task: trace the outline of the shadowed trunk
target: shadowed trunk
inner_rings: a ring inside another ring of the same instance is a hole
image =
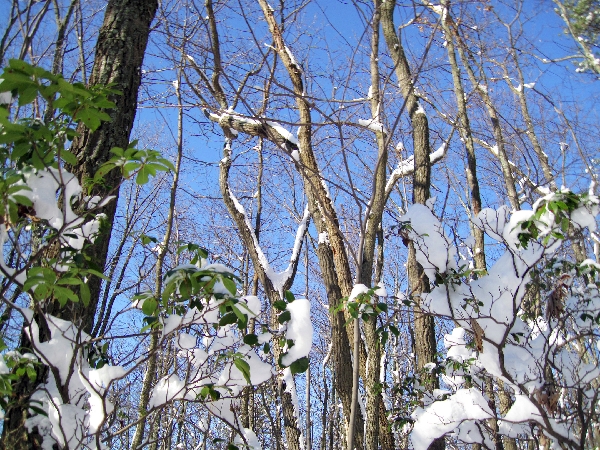
[[[71,169],[81,182],[94,176],[97,169],[110,158],[110,149],[114,147],[127,147],[136,112],[138,90],[141,82],[141,69],[151,24],[158,5],[158,0],[112,0],[107,4],[103,24],[100,30],[90,84],[105,86],[112,83],[113,88],[123,93],[110,99],[117,105],[107,112],[113,121],[104,123],[93,133],[82,126],[78,129],[80,136],[73,141],[71,151],[77,156],[79,164]],[[27,416],[25,407],[36,388],[45,381],[46,371],[41,369],[35,383],[18,382],[14,387],[14,392],[21,402],[6,411],[1,443],[1,448],[13,450],[41,448],[41,441],[35,433],[26,433],[24,422]],[[46,312],[63,319],[78,323],[85,332],[91,333],[101,290],[101,279],[92,276],[88,283],[91,295],[90,303],[86,306],[81,302],[68,304],[61,308],[56,302],[45,305]],[[91,258],[91,264],[103,272],[106,264],[110,235],[117,204],[114,200],[102,209],[108,220],[96,242],[88,251]],[[121,178],[119,172],[111,172],[105,178],[105,185],[96,187],[91,194],[103,197],[110,194],[117,195]],[[20,346],[25,349],[31,348],[27,338],[23,333]],[[45,336],[41,327],[40,340],[47,340],[49,336]],[[36,320],[40,320],[40,315],[36,313]]]

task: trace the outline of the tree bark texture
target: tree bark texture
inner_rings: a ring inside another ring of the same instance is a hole
[[[80,181],[93,177],[100,166],[110,159],[110,150],[114,147],[127,148],[136,113],[138,93],[142,76],[141,69],[151,27],[158,5],[158,0],[110,0],[107,5],[103,24],[100,28],[92,73],[88,84],[105,86],[110,84],[122,94],[113,96],[111,100],[116,104],[115,108],[106,111],[111,118],[110,122],[102,123],[96,131],[92,132],[83,127],[79,129],[80,136],[74,140],[71,150],[78,158],[78,165],[72,169]],[[102,272],[106,264],[111,231],[117,204],[115,200],[105,206],[102,212],[107,216],[108,226],[103,228],[104,233],[98,237],[89,252],[93,257],[93,261]],[[84,331],[91,332],[97,305],[101,290],[101,280],[93,276],[89,281],[91,300],[88,308],[77,302],[69,319],[81,322]],[[121,176],[117,171],[112,171],[103,178],[105,183],[94,188],[92,195],[118,195]]]
[[[466,94],[463,85],[460,70],[456,56],[453,37],[451,28],[452,18],[450,11],[450,2],[447,0],[441,3],[446,10],[445,19],[442,24],[446,41],[446,47],[452,74],[455,95],[457,103],[460,135],[465,145],[467,164],[467,181],[470,193],[471,214],[475,218],[481,211],[482,205],[478,178],[477,175],[477,162],[472,132],[469,117],[467,111]],[[486,270],[486,265],[484,247],[484,234],[483,230],[477,227],[472,227],[473,235],[475,239],[474,255],[475,269]]]
[[[383,403],[381,396],[380,375],[381,349],[379,337],[376,331],[378,322],[374,319],[364,322],[364,329],[366,345],[368,349],[367,364],[368,369],[365,374],[366,394],[366,425],[365,446],[366,450],[391,449],[393,439],[390,428],[387,424],[387,416],[383,413],[380,407]],[[381,223],[386,201],[386,195],[385,191],[388,153],[386,134],[382,131],[376,131],[375,136],[377,147],[377,160],[374,171],[371,199],[367,207],[366,219],[363,228],[363,249],[359,282],[368,286],[372,286],[373,280],[378,281],[374,276],[375,254],[377,238]],[[373,18],[371,24],[372,30],[370,63],[371,85],[371,99],[370,103],[372,120],[381,123],[382,107],[380,90],[379,53],[381,6],[380,0],[374,0]]]
[[[388,50],[395,66],[395,72],[398,79],[400,88],[403,94],[412,125],[414,160],[413,185],[412,199],[414,204],[425,204],[430,197],[431,175],[429,128],[428,119],[414,91],[413,78],[410,67],[393,21],[393,14],[396,4],[396,0],[389,0],[381,5],[382,13],[382,27]],[[417,361],[417,369],[421,370],[425,364],[435,361],[437,347],[436,342],[434,317],[423,314],[419,306],[421,294],[429,292],[429,282],[416,258],[416,252],[413,244],[409,242],[409,252],[407,264],[409,285],[412,296],[416,303],[414,310],[415,320],[415,349]],[[436,376],[425,376],[423,380],[426,387],[430,390],[439,387],[439,382]],[[432,442],[430,448],[436,450],[445,448],[444,438]]]

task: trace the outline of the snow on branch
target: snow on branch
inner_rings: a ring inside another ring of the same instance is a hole
[[[445,400],[434,402],[425,407],[418,407],[412,416],[416,421],[411,436],[414,450],[427,450],[432,442],[438,437],[453,431],[460,435],[481,436],[476,421],[493,418],[492,412],[481,392],[474,388],[460,390],[455,394]]]
[[[277,272],[273,270],[259,243],[249,218],[244,208],[232,192],[228,190],[229,196],[234,205],[237,212],[243,216],[245,225],[251,236],[252,236],[254,248],[258,256],[259,261],[265,275],[271,282],[274,288],[280,295],[283,299],[284,292],[284,288],[295,272],[295,268],[300,254],[300,249],[302,241],[307,231],[308,223],[310,216],[308,205],[305,208],[303,216],[298,227],[290,261],[287,268],[281,272]]]
[[[262,118],[254,118],[248,117],[232,112],[224,112],[220,114],[216,114],[205,110],[205,116],[225,129],[228,129],[258,137],[271,141],[290,154],[295,151],[299,151],[299,146],[298,139],[291,132],[275,121]]]
[[[90,242],[94,242],[100,227],[100,222],[105,218],[105,214],[98,214],[92,219],[87,221],[74,212],[72,203],[81,200],[82,189],[76,177],[67,171],[53,168],[47,168],[43,170],[24,169],[19,175],[23,179],[14,184],[15,191],[9,196],[10,201],[17,203],[27,201],[31,203],[31,216],[38,220],[45,220],[51,228],[57,231],[57,236],[60,247],[81,250],[86,240]],[[1,223],[0,228],[0,274],[12,278],[23,286],[27,278],[24,272],[10,267],[5,263],[4,244],[10,242],[9,232],[11,227],[11,223]],[[82,199],[87,201],[88,210],[104,205],[115,197],[109,196],[102,200],[98,197]],[[64,267],[57,263],[54,268],[59,271],[65,271]],[[62,200],[58,200],[57,193],[61,194]]]
[[[380,121],[375,118],[371,119],[360,119],[358,120],[358,124],[374,132],[387,133],[387,131],[384,126]]]
[[[519,184],[522,186],[529,186],[533,191],[539,195],[546,195],[550,193],[549,189],[536,183],[528,176],[512,161],[508,160],[508,163],[511,169],[520,177]],[[485,148],[489,150],[495,157],[499,158],[499,149],[497,145],[491,145],[488,143],[479,139],[476,139],[477,142]]]
[[[128,375],[124,367],[105,365],[99,368],[92,368],[88,362],[87,355],[92,344],[91,337],[82,331],[71,322],[60,319],[50,315],[44,315],[43,319],[50,332],[50,339],[44,342],[40,341],[40,331],[31,309],[24,308],[20,310],[25,320],[24,329],[33,346],[33,350],[41,362],[49,367],[47,380],[39,386],[32,396],[32,402],[39,402],[46,415],[36,414],[27,419],[25,424],[30,432],[35,426],[42,437],[44,448],[51,448],[57,442],[61,448],[72,449],[79,449],[85,441],[86,435],[96,433],[104,423],[107,415],[113,411],[114,405],[106,399],[106,391],[114,381]]]
[[[396,182],[401,178],[411,175],[414,171],[414,155],[412,155],[407,158],[400,161],[392,173],[386,185],[385,190],[386,197],[389,196]],[[447,146],[444,142],[437,150],[429,155],[431,165],[435,164],[445,157],[447,150]]]
[[[284,46],[284,50],[290,60],[290,63],[293,67],[294,65],[298,71],[302,72],[302,70],[301,66],[297,63],[296,59],[290,49],[286,46]]]

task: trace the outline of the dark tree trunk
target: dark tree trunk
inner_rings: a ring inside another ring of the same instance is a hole
[[[113,96],[115,107],[107,112],[113,121],[101,125],[94,133],[82,127],[78,129],[80,136],[73,142],[71,150],[77,155],[79,164],[71,169],[81,182],[87,178],[93,177],[98,167],[110,158],[110,149],[114,147],[127,147],[136,112],[138,91],[141,81],[141,69],[150,31],[150,27],[158,6],[158,0],[111,0],[107,5],[103,24],[99,32],[93,71],[90,80],[90,85],[111,85],[123,94]],[[21,380],[13,385],[15,396],[19,401],[7,409],[0,444],[0,448],[9,450],[40,449],[42,444],[39,434],[27,432],[24,423],[27,417],[27,408],[31,395],[46,378],[46,369],[40,369],[35,383]],[[46,311],[60,318],[77,322],[85,332],[91,333],[101,290],[101,280],[93,276],[89,282],[91,297],[89,305],[85,307],[82,302],[69,304],[62,308],[55,304],[46,304]],[[116,200],[102,208],[109,222],[88,253],[92,258],[92,263],[102,272],[106,264],[110,234],[116,209]],[[105,177],[105,185],[94,188],[92,195],[118,195],[121,178],[119,172],[112,172]],[[21,338],[21,347],[27,349],[32,348],[24,332]],[[46,334],[42,325],[40,340],[48,340]],[[36,312],[37,320],[42,316]]]
[[[115,95],[111,100],[115,102],[116,107],[106,112],[111,116],[111,122],[103,123],[94,133],[84,128],[80,129],[81,136],[73,142],[72,150],[77,155],[79,163],[73,170],[81,181],[94,176],[99,166],[110,159],[110,150],[114,147],[127,148],[136,113],[138,92],[141,81],[141,68],[149,36],[151,23],[154,18],[158,5],[158,0],[111,0],[107,5],[104,21],[99,33],[93,70],[90,79],[90,85],[104,85],[111,84],[123,95]],[[102,271],[106,264],[109,242],[117,204],[115,200],[104,207],[103,213],[107,216],[109,223],[88,253],[93,256],[93,261]],[[95,277],[90,280],[91,301],[89,307],[80,307],[73,311],[72,320],[80,321],[84,331],[91,333],[101,289],[101,280]],[[94,188],[92,195],[118,195],[121,176],[116,170],[104,176],[105,184]]]

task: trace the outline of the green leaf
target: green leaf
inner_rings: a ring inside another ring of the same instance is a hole
[[[237,317],[235,313],[231,312],[226,314],[219,320],[219,326],[223,326],[235,323],[237,321]]]
[[[236,305],[232,306],[232,309],[238,320],[238,327],[243,329],[247,327],[248,316],[243,313]]]
[[[29,409],[35,413],[35,414],[43,416],[47,416],[48,415],[47,411],[43,409],[33,405],[31,403],[28,405],[28,409]]]
[[[347,304],[348,311],[353,318],[358,318],[358,304],[355,302],[351,302]]]
[[[237,289],[235,282],[229,278],[225,277],[222,277],[221,281],[222,281],[227,290],[231,293],[232,297],[236,295]]]
[[[162,324],[158,321],[157,317],[155,317],[149,316],[151,317],[146,317],[143,319],[143,323],[147,323],[147,325],[143,326],[139,332],[143,333],[148,330],[154,328],[161,328]]]
[[[158,239],[154,237],[143,234],[140,237],[142,244],[143,245],[147,245],[150,243],[158,243]]]
[[[221,395],[219,391],[215,390],[213,384],[208,384],[203,386],[200,392],[197,397],[201,398],[205,401],[209,395],[211,399],[215,401],[219,399]],[[220,442],[224,441],[221,439],[220,439],[213,441],[215,442],[219,441]]]
[[[110,154],[111,153],[119,158],[123,157],[124,153],[124,151],[122,148],[118,147],[114,147],[110,150]]]
[[[278,315],[278,319],[277,319],[280,324],[282,324],[290,320],[291,320],[291,315],[290,311],[287,310]]]
[[[392,333],[397,337],[398,337],[400,333],[397,327],[393,325],[389,325],[389,328]]]
[[[248,384],[251,384],[250,373],[250,367],[248,363],[244,360],[240,358],[236,358],[235,360],[234,358],[234,364],[237,369],[241,372],[245,379]]]
[[[109,161],[100,166],[98,170],[96,172],[94,176],[94,180],[97,181],[104,178],[104,176],[116,167],[114,163]]]
[[[160,158],[160,162],[165,166],[165,169],[161,169],[161,170],[166,171],[175,171],[175,167],[173,163],[170,161],[166,159],[162,158]]]
[[[111,117],[105,112],[101,111],[97,111],[97,117],[103,122],[109,122],[111,121]]]
[[[266,342],[263,347],[263,352],[266,354],[270,352],[270,346],[269,342]]]
[[[28,270],[28,275],[29,277],[38,276],[45,276],[45,274],[49,271],[53,273],[50,268],[44,267],[32,267],[32,268]]]
[[[383,347],[387,343],[389,335],[388,331],[384,330],[380,332],[381,338],[381,344]]]
[[[60,155],[61,159],[67,163],[75,167],[78,163],[77,157],[70,152],[66,150],[61,150]]]
[[[27,278],[22,288],[25,292],[35,286],[36,290],[41,287],[48,289],[53,285],[56,279],[56,276],[52,270],[48,268],[42,267],[32,267],[27,273]]]
[[[565,211],[568,211],[569,209],[569,208],[566,203],[565,203],[561,201],[557,201],[553,203],[558,207],[558,209]]]
[[[102,114],[98,110],[87,107],[82,109],[75,115],[74,119],[78,122],[81,121],[92,131],[94,131],[100,126]]]
[[[23,291],[27,291],[31,289],[34,286],[38,285],[42,282],[44,282],[42,280],[36,277],[33,277],[29,276],[23,285],[22,289]]]
[[[307,357],[303,357],[293,362],[289,367],[292,374],[296,374],[305,372],[308,369],[309,365],[309,360]]]
[[[175,282],[172,281],[167,284],[163,290],[162,297],[162,303],[166,305],[170,296],[175,292],[177,287]]]
[[[189,278],[184,278],[181,283],[180,286],[180,294],[182,299],[187,299],[191,296],[192,288],[191,282]]]
[[[87,271],[90,275],[94,275],[106,281],[110,281],[110,277],[109,277],[105,275],[101,272],[97,270],[93,269],[89,268],[91,269],[87,269]]]
[[[84,282],[78,278],[70,277],[62,277],[64,278],[60,278],[57,282],[58,285],[80,285]]]
[[[89,306],[91,296],[89,287],[87,283],[83,283],[80,287],[80,294],[82,302],[85,306]]]
[[[250,333],[246,335],[245,335],[243,339],[243,342],[248,345],[253,346],[258,344],[258,338],[256,334]]]
[[[38,87],[34,85],[25,88],[19,91],[19,95],[18,100],[19,107],[33,102],[37,96],[38,92]]]
[[[387,312],[388,311],[388,307],[386,303],[378,303],[377,305],[377,309],[383,312]]]
[[[136,178],[136,183],[139,185],[143,185],[149,182],[149,173],[146,166],[142,166],[139,171]]]
[[[26,191],[32,191],[30,187],[26,185],[22,184],[14,184],[11,183],[15,183],[21,181],[21,179],[17,177],[10,177],[6,179],[6,184],[12,184],[11,186],[6,190],[6,194],[13,194],[17,192]]]
[[[19,218],[18,215],[18,210],[15,203],[10,202],[8,206],[9,212],[10,222],[15,223],[17,223]]]
[[[564,217],[561,221],[561,229],[563,233],[567,233],[569,228],[570,223],[568,218]]]
[[[142,308],[142,310],[145,315],[149,316],[153,315],[156,311],[158,304],[158,303],[155,298],[149,297],[143,301]]]
[[[201,390],[199,394],[198,394],[201,398],[205,399],[208,396],[209,392],[209,386],[203,386]]]
[[[283,311],[285,310],[287,306],[286,302],[282,300],[278,300],[273,303],[273,307],[279,310]]]
[[[20,195],[12,195],[12,201],[13,199],[15,203],[20,204],[26,206],[33,206],[33,204],[31,200],[27,197]]]
[[[61,287],[56,284],[53,288],[54,295],[57,297],[62,306],[67,299],[75,303],[79,303],[79,297],[77,297],[73,291],[67,288]]]
[[[211,386],[211,387],[209,390],[209,394],[212,400],[215,401],[219,400],[221,396],[221,394],[220,392],[216,390]]]
[[[286,291],[285,292],[285,297],[288,303],[294,302],[295,298],[292,292],[288,290]]]

